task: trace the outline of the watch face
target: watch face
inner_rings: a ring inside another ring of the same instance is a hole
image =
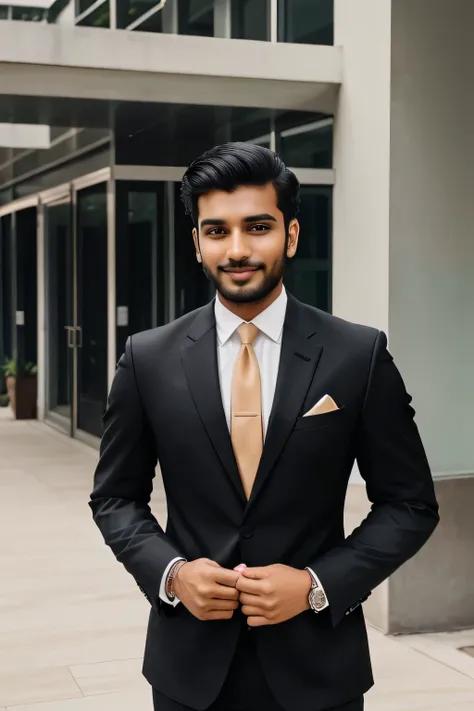
[[[319,610],[323,608],[326,604],[326,597],[324,593],[321,589],[317,588],[312,588],[310,595],[310,603],[313,610]]]

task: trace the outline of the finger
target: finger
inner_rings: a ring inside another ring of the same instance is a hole
[[[233,617],[234,611],[215,611],[206,613],[204,620],[206,621],[230,620]]]
[[[236,583],[240,576],[240,574],[234,571],[222,568],[217,569],[213,573],[213,578],[215,582],[220,584],[230,586],[235,588]]]
[[[247,567],[245,564],[240,564],[234,568],[234,571],[238,572],[241,574]]]
[[[258,567],[252,568],[246,567],[241,574],[246,578],[257,580],[265,579],[269,576],[269,572],[267,567]]]
[[[242,605],[250,605],[259,608],[263,609],[263,603],[264,599],[260,596],[250,594],[246,593],[241,593],[239,598]]]
[[[209,612],[220,611],[228,611],[237,609],[239,605],[238,601],[215,599],[211,599],[208,603],[207,607]]]
[[[251,605],[243,605],[242,608],[242,613],[247,617],[264,617],[262,609],[259,608]]]
[[[264,591],[263,585],[264,581],[260,580],[253,580],[241,575],[236,583],[236,587],[238,591],[245,593],[257,595],[262,595]]]
[[[249,627],[259,627],[266,626],[272,624],[272,622],[271,622],[265,618],[260,616],[251,616],[247,618],[247,623]]]
[[[212,598],[217,599],[230,600],[234,600],[238,601],[240,596],[239,592],[236,588],[228,586],[222,585],[216,585],[212,591]]]

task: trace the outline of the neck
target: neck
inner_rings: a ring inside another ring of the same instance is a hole
[[[265,298],[258,301],[245,303],[240,303],[227,300],[220,294],[217,295],[222,304],[231,312],[243,320],[247,322],[251,321],[268,308],[271,304],[275,302],[282,292],[283,284],[281,281],[278,286],[267,296]]]

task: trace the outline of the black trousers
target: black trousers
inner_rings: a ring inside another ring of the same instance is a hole
[[[283,711],[272,694],[261,669],[252,631],[245,631],[240,641],[226,681],[218,699],[207,711]],[[153,690],[154,711],[193,711],[187,707],[183,706]],[[326,710],[329,711],[364,711],[364,698],[359,698],[336,708]]]

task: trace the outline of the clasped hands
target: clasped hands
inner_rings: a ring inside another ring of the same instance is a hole
[[[236,610],[240,605],[250,627],[256,627],[279,624],[296,616],[310,608],[308,597],[311,586],[311,577],[306,570],[300,570],[279,564],[256,568],[249,568],[242,564],[231,570],[223,568],[216,562],[208,559],[201,559],[181,565],[173,582],[173,590],[181,602],[197,619],[204,621],[231,619]]]

